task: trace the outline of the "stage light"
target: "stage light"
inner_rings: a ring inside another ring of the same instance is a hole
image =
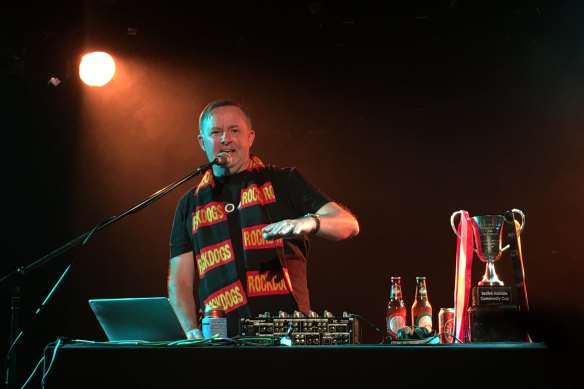
[[[96,86],[101,87],[108,83],[113,77],[115,73],[115,63],[111,55],[104,52],[95,52],[84,55],[80,63],[79,70],[79,74],[82,81],[89,86]]]

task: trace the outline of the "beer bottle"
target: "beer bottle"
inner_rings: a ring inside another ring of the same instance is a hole
[[[401,282],[401,277],[391,277],[390,297],[388,302],[386,315],[387,333],[389,339],[397,339],[397,333],[399,329],[406,326],[407,315],[407,311],[403,300]]]
[[[420,276],[415,279],[416,280],[415,299],[411,307],[411,316],[412,324],[417,327],[423,327],[432,332],[432,307],[429,301],[426,282],[426,277]]]

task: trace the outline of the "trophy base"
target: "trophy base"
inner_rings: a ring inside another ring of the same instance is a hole
[[[486,305],[474,305],[468,310],[469,316],[469,338],[470,342],[522,342],[527,341],[528,336],[523,321],[522,316],[517,307],[511,304],[488,304]]]
[[[469,317],[469,338],[471,342],[522,342],[527,340],[527,333],[523,321],[523,317],[516,306],[512,304],[512,294],[511,287],[505,286],[475,286],[472,291],[472,307],[468,309]]]

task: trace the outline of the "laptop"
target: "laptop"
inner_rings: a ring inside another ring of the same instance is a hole
[[[88,302],[109,341],[149,341],[153,342],[164,341],[174,341],[188,339],[167,297],[142,297],[140,298],[123,298],[89,299]]]

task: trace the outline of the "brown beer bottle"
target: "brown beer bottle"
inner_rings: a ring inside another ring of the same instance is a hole
[[[426,277],[420,276],[415,279],[416,280],[415,299],[411,307],[411,316],[412,324],[417,327],[423,327],[432,332],[432,307],[429,301],[426,281]]]
[[[386,316],[387,332],[389,340],[398,338],[397,333],[399,329],[406,326],[407,315],[407,311],[403,300],[401,282],[401,277],[391,277],[390,297],[388,302]]]

